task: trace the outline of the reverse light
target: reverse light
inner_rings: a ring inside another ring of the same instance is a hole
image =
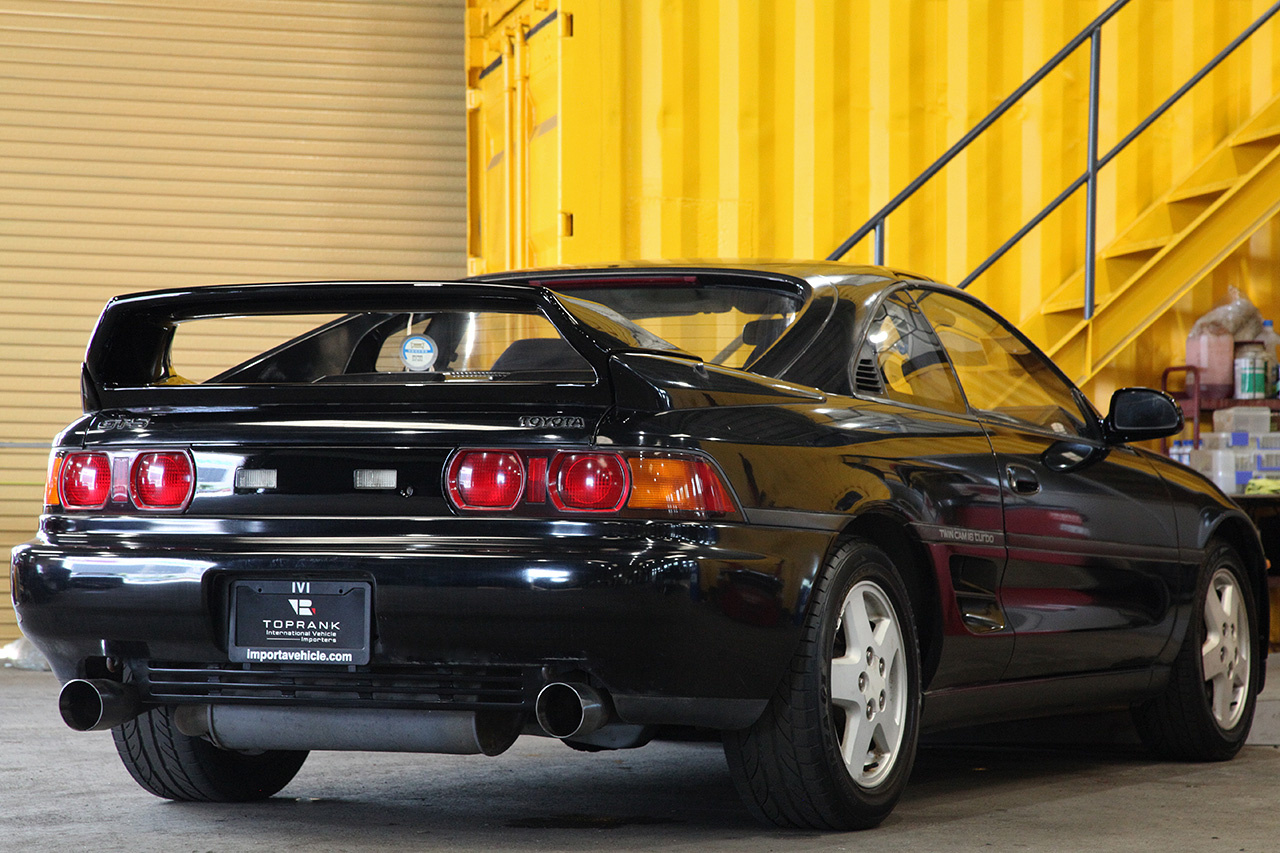
[[[455,456],[447,472],[448,492],[455,505],[462,509],[505,510],[515,508],[524,490],[525,469],[521,458],[513,451],[466,451]]]
[[[178,510],[185,508],[194,490],[194,473],[191,461],[186,453],[180,451],[142,452],[133,463],[130,481],[133,502],[140,509]]]
[[[54,501],[69,509],[100,509],[107,503],[111,485],[110,465],[108,455],[101,453],[78,453],[67,454],[62,460],[60,466],[51,466],[57,471],[58,495],[60,500]]]

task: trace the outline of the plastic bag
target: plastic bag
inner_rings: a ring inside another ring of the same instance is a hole
[[[1228,288],[1227,301],[1203,315],[1195,322],[1188,337],[1203,335],[1229,335],[1236,341],[1250,341],[1259,339],[1263,328],[1261,315],[1256,307],[1235,285]]]

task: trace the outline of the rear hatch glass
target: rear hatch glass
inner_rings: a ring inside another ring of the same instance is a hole
[[[596,312],[640,327],[655,341],[697,356],[705,362],[736,368],[745,367],[772,345],[796,318],[804,302],[794,293],[760,287],[717,283],[710,286],[698,276],[675,277],[544,280],[531,282],[564,294],[565,299],[589,303]]]
[[[166,369],[156,384],[250,385],[255,384],[398,384],[429,382],[464,382],[545,381],[591,383],[597,378],[589,363],[558,333],[554,325],[536,311],[491,310],[478,307],[474,310],[444,310],[413,312],[372,312],[345,315],[275,314],[190,319],[175,324]]]

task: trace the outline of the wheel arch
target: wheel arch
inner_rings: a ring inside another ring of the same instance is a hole
[[[916,620],[921,660],[921,684],[927,686],[936,670],[943,638],[942,610],[937,578],[925,547],[916,535],[905,517],[886,508],[873,508],[851,519],[836,538],[831,547],[832,554],[851,538],[867,540],[886,552],[896,567],[907,590]]]

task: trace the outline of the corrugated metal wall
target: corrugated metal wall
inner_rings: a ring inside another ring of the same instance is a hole
[[[0,546],[7,548],[32,536],[40,508],[48,441],[79,412],[78,367],[93,321],[110,295],[135,290],[221,282],[331,278],[455,278],[465,271],[463,8],[456,0],[9,0],[0,7]],[[0,605],[0,642],[17,635],[12,610]],[[7,573],[2,573],[0,591],[7,600]]]
[[[1110,0],[898,0],[615,2],[608,0],[469,0],[470,163],[471,269],[638,258],[823,257],[1106,8]],[[945,280],[957,282],[1084,170],[1089,67],[1085,46],[888,221],[888,262]],[[1273,20],[1104,172],[1100,183],[1099,246],[1108,241],[1274,93],[1280,76],[1280,21]],[[1103,30],[1101,146],[1106,151],[1271,4],[1269,0],[1134,0]],[[1084,195],[1081,191],[973,287],[1013,320],[1023,319],[1084,262]],[[1092,385],[1097,397],[1119,381],[1159,382],[1154,353],[1181,355],[1180,320],[1169,318]],[[1256,239],[1214,280],[1256,269],[1275,243],[1265,236]],[[1249,271],[1254,298],[1280,314],[1280,284]],[[848,255],[848,260],[870,260],[870,242]],[[1207,285],[1194,310],[1215,298]]]

